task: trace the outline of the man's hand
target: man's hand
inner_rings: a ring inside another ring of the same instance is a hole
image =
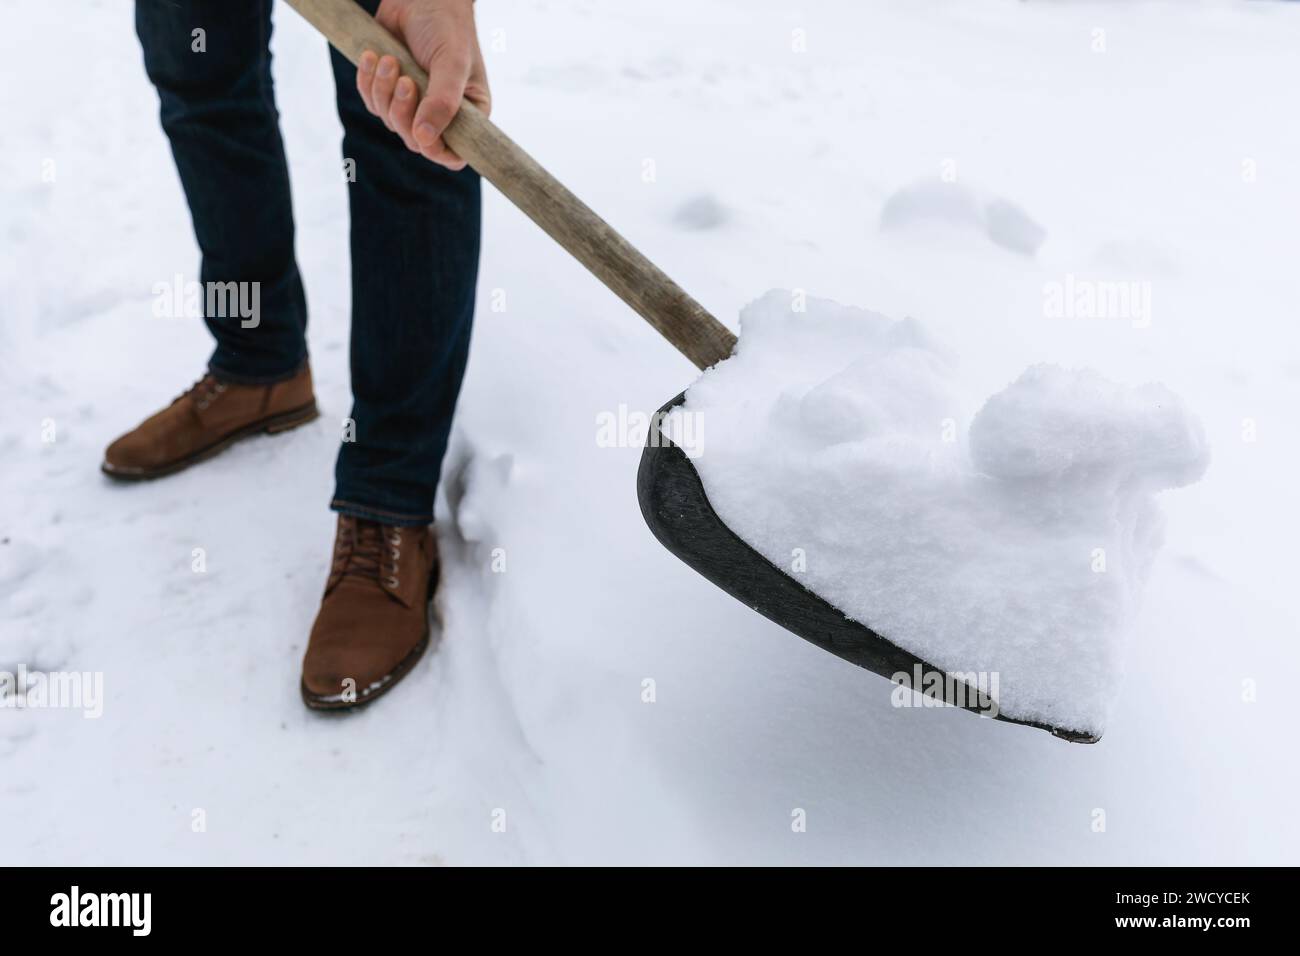
[[[454,171],[464,168],[466,163],[446,146],[441,135],[458,111],[463,97],[467,98],[486,114],[490,112],[490,94],[474,21],[472,0],[382,0],[375,19],[406,44],[415,60],[427,70],[429,79],[426,95],[419,100],[416,85],[410,77],[400,76],[398,60],[391,56],[378,57],[374,51],[363,52],[357,72],[357,87],[368,109],[400,136],[408,148]]]

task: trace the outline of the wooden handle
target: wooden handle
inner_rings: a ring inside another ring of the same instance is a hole
[[[449,146],[702,370],[730,356],[737,338],[724,326],[485,117],[471,102],[465,100],[443,136]],[[424,95],[428,77],[404,45],[352,0],[286,0],[355,65],[364,51],[393,55]]]

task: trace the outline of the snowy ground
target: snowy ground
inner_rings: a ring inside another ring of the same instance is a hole
[[[0,669],[102,671],[104,713],[0,710],[0,858],[9,863],[1022,863],[1296,863],[1290,686],[1300,662],[1295,571],[1300,380],[1295,223],[1300,222],[1300,128],[1289,119],[1289,93],[1300,85],[1300,3],[847,2],[481,2],[478,12],[501,125],[729,324],[749,299],[777,285],[922,320],[962,354],[964,376],[990,394],[1035,360],[1092,366],[1122,382],[1164,381],[1205,418],[1215,459],[1201,484],[1163,497],[1170,528],[1134,638],[1120,706],[1101,744],[1086,748],[956,711],[891,708],[888,685],[771,626],[675,561],[644,530],[634,492],[638,450],[596,443],[601,412],[650,411],[693,380],[691,367],[490,189],[475,347],[445,479],[446,638],[399,690],[369,711],[336,720],[306,712],[297,696],[298,664],[324,579],[334,521],[326,510],[339,423],[348,410],[345,197],[325,49],[286,6],[277,11],[276,68],[312,313],[310,337],[323,419],[287,437],[250,441],[197,470],[141,487],[111,486],[97,471],[104,444],[197,378],[210,345],[200,323],[151,317],[153,284],[197,272],[197,253],[124,2],[5,3],[0,273],[0,493]],[[1035,256],[1017,254],[958,224],[879,230],[881,210],[899,188],[955,171],[958,181],[1014,201],[1047,233]],[[1151,282],[1151,324],[1045,317],[1044,286],[1070,275]],[[49,69],[47,35],[75,68]],[[193,548],[205,549],[207,572],[192,572]]]

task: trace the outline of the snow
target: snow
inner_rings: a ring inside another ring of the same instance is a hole
[[[972,419],[950,352],[934,344],[915,319],[895,322],[871,312],[775,289],[742,310],[740,339],[733,356],[703,374],[663,429],[692,458],[713,508],[730,529],[778,567],[852,618],[949,673],[974,674],[997,686],[992,712],[1100,737],[1121,675],[1124,643],[1163,533],[1152,492],[1198,480],[1209,462],[1203,428],[1174,395],[1158,384],[1127,390],[1090,371],[1036,365],[986,401]]]
[[[1122,692],[1101,743],[1085,748],[955,710],[894,708],[888,684],[774,627],[682,565],[649,535],[636,508],[634,442],[596,443],[601,414],[654,410],[694,380],[690,365],[489,188],[475,340],[440,515],[446,635],[404,683],[366,712],[331,720],[304,710],[297,670],[328,567],[332,462],[348,407],[346,199],[326,51],[287,6],[276,9],[275,72],[294,185],[321,421],[286,435],[246,441],[198,469],[139,487],[112,486],[96,471],[105,444],[196,378],[211,345],[199,322],[152,317],[152,285],[197,270],[197,250],[132,32],[131,4],[86,0],[72,18],[61,4],[23,4],[0,46],[13,75],[42,79],[0,87],[7,136],[0,157],[0,451],[0,669],[103,673],[103,713],[0,709],[0,843],[5,863],[1295,863],[1298,850],[1289,678],[1300,664],[1294,551],[1300,528],[1294,493],[1300,391],[1294,229],[1300,218],[1300,134],[1281,98],[1300,81],[1300,8],[1286,3],[822,3],[799,10],[768,0],[634,4],[480,2],[478,13],[501,126],[728,324],[764,288],[800,289],[917,320],[961,357],[961,379],[977,397],[996,393],[1037,362],[1092,369],[1118,383],[1163,382],[1202,416],[1215,461],[1199,483],[1161,497],[1168,530],[1133,631]],[[888,196],[954,162],[957,176],[1025,209],[1047,234],[1034,257],[1012,253],[967,227],[878,228]],[[1151,282],[1151,322],[1044,315],[1044,287],[1066,279]],[[688,228],[675,214],[700,195],[729,212],[719,228]],[[39,36],[56,36],[73,70],[49,70]]]
[[[881,211],[881,227],[886,230],[923,229],[927,224],[936,223],[943,227],[965,227],[977,230],[997,245],[1014,252],[1033,256],[1045,239],[1046,231],[1021,208],[1005,198],[985,195],[965,184],[931,177],[902,187],[889,197]]]

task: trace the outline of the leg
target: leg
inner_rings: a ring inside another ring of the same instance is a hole
[[[202,254],[201,279],[208,294],[203,296],[205,321],[218,343],[205,377],[182,396],[110,444],[101,469],[114,479],[135,480],[163,477],[211,457],[239,439],[263,432],[277,433],[311,420],[317,415],[305,350],[305,300],[293,253],[293,229],[287,169],[272,95],[269,65],[270,0],[136,0],[136,22],[148,74],[160,95],[162,126],[169,137]]]
[[[294,255],[294,234],[288,173],[273,95],[269,51],[271,0],[136,0],[136,28],[143,47],[146,70],[160,96],[162,125],[169,139],[202,254],[201,280],[207,290],[211,283],[258,283],[256,318],[212,314],[205,301],[205,323],[218,342],[209,369],[223,381],[250,384],[290,379],[305,360],[306,303]]]
[[[434,495],[467,357],[474,304],[480,233],[480,196],[478,175],[467,169],[455,174],[407,150],[399,138],[366,110],[355,87],[355,67],[332,50],[339,114],[344,126],[344,156],[355,162],[356,180],[349,183],[352,272],[352,326],[350,352],[356,441],[343,442],[337,461],[334,511],[391,525],[425,526],[432,520]],[[373,15],[378,0],[358,0]]]
[[[332,52],[339,112],[344,128],[344,156],[355,166],[355,181],[349,182],[352,272],[351,362],[355,440],[342,443],[336,467],[336,492],[331,507],[340,513],[330,574],[304,657],[301,690],[306,706],[318,709],[348,708],[366,703],[391,689],[413,666],[430,642],[429,604],[438,580],[438,561],[430,528],[436,486],[468,352],[478,260],[480,214],[478,177],[470,170],[453,173],[406,150],[399,137],[366,111],[356,88],[356,70],[339,54]],[[380,0],[357,0],[372,15]]]

